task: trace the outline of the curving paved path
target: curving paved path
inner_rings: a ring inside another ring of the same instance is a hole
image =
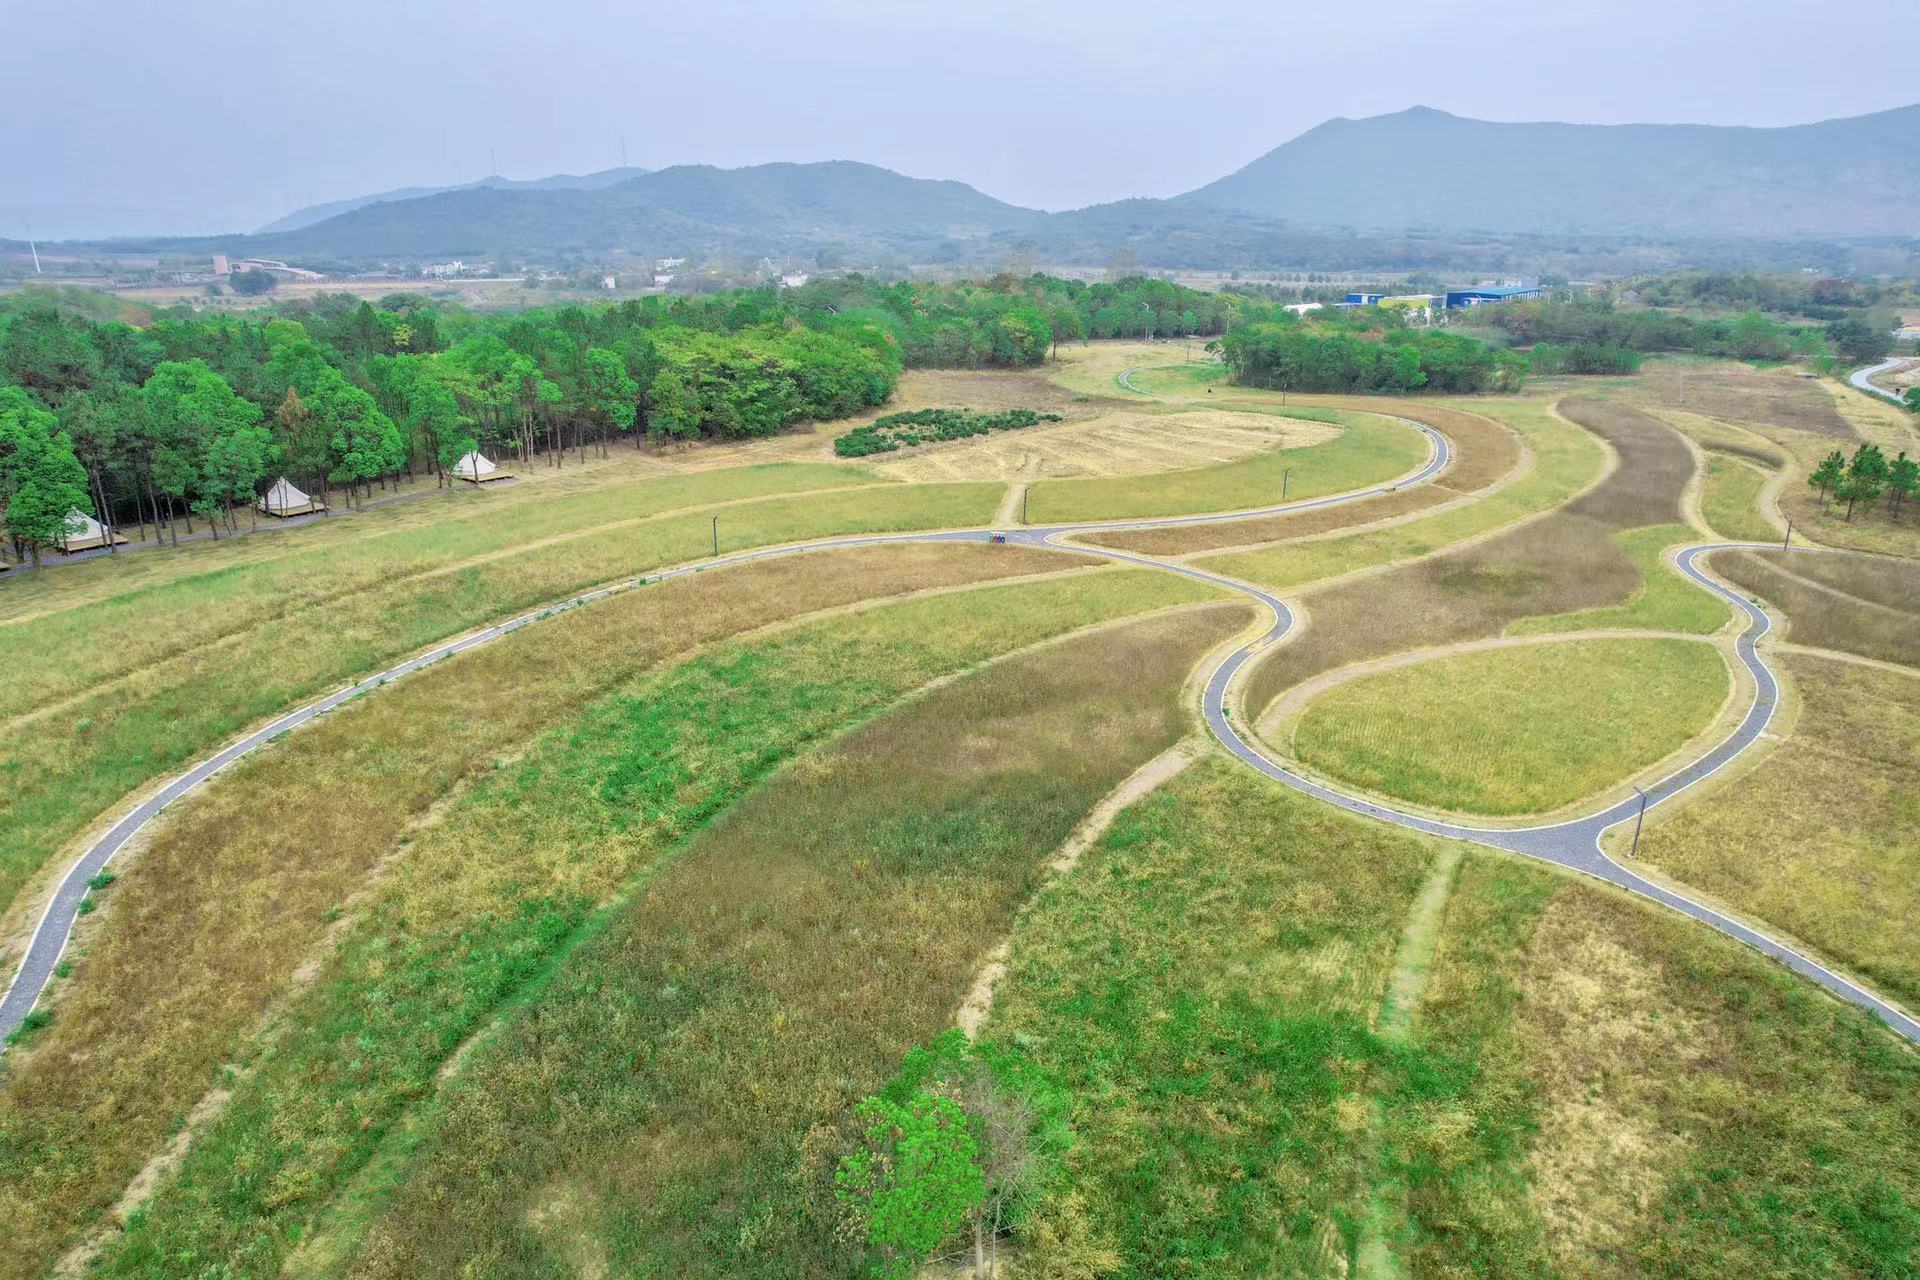
[[[1904,407],[1905,403],[1902,397],[1873,383],[1873,377],[1898,367],[1906,362],[1906,358],[1897,356],[1885,359],[1873,365],[1854,371],[1847,379],[1850,385],[1863,392],[1882,400]]]
[[[173,802],[275,737],[358,696],[444,658],[493,640],[565,608],[602,599],[632,588],[721,567],[821,550],[884,544],[936,542],[985,542],[998,535],[1022,545],[1081,553],[1186,576],[1251,598],[1267,609],[1273,621],[1260,639],[1229,652],[1205,678],[1202,711],[1210,731],[1239,759],[1277,781],[1354,813],[1421,831],[1495,847],[1581,871],[1646,896],[1770,955],[1840,996],[1877,1014],[1904,1037],[1920,1043],[1920,1024],[1860,985],[1820,965],[1790,947],[1699,902],[1637,875],[1605,854],[1598,843],[1602,833],[1634,817],[1638,801],[1623,801],[1587,816],[1535,828],[1495,829],[1437,821],[1352,796],[1296,774],[1246,741],[1228,715],[1228,695],[1254,653],[1287,634],[1294,615],[1281,599],[1260,587],[1191,566],[1105,548],[1063,543],[1075,535],[1159,526],[1204,524],[1305,510],[1359,500],[1432,479],[1450,462],[1450,443],[1428,425],[1398,418],[1426,435],[1432,448],[1423,466],[1389,484],[1333,496],[1224,513],[1021,528],[998,533],[989,529],[844,537],[744,552],[610,585],[452,641],[278,718],[175,778],[127,814],[83,853],[56,890],[0,1007],[0,1038],[14,1031],[38,1001],[66,945],[89,882],[134,835]],[[1757,697],[1734,733],[1694,761],[1647,789],[1649,807],[1665,801],[1715,772],[1753,744],[1771,721],[1778,699],[1778,684],[1754,647],[1770,626],[1764,612],[1706,577],[1694,564],[1699,554],[1724,547],[1756,544],[1714,543],[1688,548],[1677,559],[1683,573],[1743,611],[1749,624],[1736,643],[1740,659],[1756,681]]]

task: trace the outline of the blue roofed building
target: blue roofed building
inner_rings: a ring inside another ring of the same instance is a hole
[[[1445,296],[1445,307],[1450,310],[1461,309],[1491,303],[1538,297],[1544,292],[1540,286],[1503,285],[1499,286],[1481,286],[1448,290]]]
[[[1382,293],[1364,292],[1351,292],[1346,295],[1344,306],[1363,306],[1378,305],[1386,295]]]

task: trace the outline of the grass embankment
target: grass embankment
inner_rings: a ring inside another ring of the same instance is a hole
[[[680,667],[625,683],[570,725],[539,740],[522,760],[490,774],[414,837],[368,898],[313,986],[292,1000],[270,1040],[243,1055],[251,1071],[225,1114],[196,1146],[107,1268],[115,1274],[193,1273],[217,1265],[236,1275],[273,1275],[324,1205],[358,1176],[459,1044],[507,1003],[524,997],[598,907],[758,781],[811,743],[929,681],[1016,646],[1095,622],[1206,596],[1204,590],[1164,575],[1129,570],[892,604],[735,642]],[[852,563],[850,578],[883,582],[877,567]],[[60,1098],[46,1098],[41,1126],[58,1123]],[[139,1146],[112,1133],[98,1136],[136,1154]],[[200,1052],[200,1085],[217,1057]],[[678,608],[697,615],[703,602],[689,597]],[[45,1196],[59,1189],[50,1177],[34,1187]],[[161,1031],[177,1040],[194,1027]],[[118,1188],[101,1170],[94,1181]]]
[[[1620,463],[1601,483],[1562,508],[1468,546],[1456,548],[1380,572],[1333,583],[1304,596],[1312,622],[1299,639],[1281,646],[1253,672],[1245,702],[1256,718],[1280,692],[1320,672],[1383,655],[1496,636],[1519,619],[1555,615],[1636,599],[1673,600],[1668,584],[1648,580],[1615,536],[1624,531],[1680,523],[1680,501],[1693,471],[1693,456],[1680,436],[1660,420],[1621,404],[1585,400],[1564,402],[1560,411],[1611,443]],[[1517,486],[1448,516],[1474,516],[1513,493]],[[1240,558],[1228,556],[1204,563],[1225,567]],[[1388,535],[1420,528],[1421,521]]]
[[[697,839],[571,956],[534,1005],[477,1050],[435,1103],[425,1136],[359,1254],[354,1275],[524,1276],[549,1273],[791,1275],[845,1273],[848,1263],[833,1225],[830,1133],[858,1099],[892,1076],[904,1051],[940,1031],[1059,843],[1103,794],[1186,731],[1178,692],[1194,660],[1246,620],[1236,604],[1137,622],[1009,660],[882,718],[779,778]]]
[[[1854,1277],[1910,1275],[1920,1254],[1920,1062],[1868,1013],[1830,1000],[1807,981],[1691,921],[1518,860],[1475,851],[1460,872],[1415,1031],[1460,1087],[1442,1104],[1397,1113],[1393,1142],[1411,1154],[1407,1270],[1412,1277]]]
[[[1196,525],[1131,530],[1090,536],[1089,543],[1156,555],[1180,555],[1321,535],[1345,528],[1407,515],[1474,493],[1504,478],[1519,479],[1514,473],[1522,458],[1519,438],[1512,431],[1483,416],[1428,404],[1408,407],[1404,412],[1444,432],[1453,447],[1451,464],[1433,483],[1412,486],[1358,501],[1289,514]]]
[[[897,593],[1072,566],[1071,558],[1004,548],[898,547],[828,553],[698,575],[576,609],[412,676],[297,732],[171,812],[89,921],[72,981],[55,984],[56,1016],[0,1097],[0,1209],[19,1250],[0,1252],[0,1275],[21,1261],[43,1263],[122,1187],[272,1001],[350,892],[397,849],[412,866],[468,829],[433,826],[417,839],[408,833],[461,778],[488,778],[493,760],[655,664],[704,643],[818,609]],[[479,926],[466,946],[417,951],[430,887],[442,897],[432,914],[497,911],[520,929],[541,927],[543,912],[517,916],[519,898],[494,878],[525,875],[520,897],[539,897],[537,871],[505,856],[531,839],[545,852],[565,827],[498,778],[488,782],[501,826],[532,825],[488,852],[471,864],[444,866],[445,880],[387,882],[378,894],[409,894],[405,928],[378,912],[357,936],[389,965],[408,953],[425,962],[467,954],[472,969],[434,994],[452,1009],[468,1010],[454,986],[480,1000],[520,962],[511,947]],[[697,767],[677,805],[699,814],[794,747],[763,723],[760,736],[726,741],[735,724],[725,700],[687,713],[691,744],[662,733],[660,769]],[[1046,584],[1037,596],[984,594],[966,606],[1004,609],[1011,637],[1189,596],[1137,573]],[[956,631],[950,641],[901,647],[904,656],[993,651],[991,613],[962,625],[930,604],[886,616],[909,628],[925,617]],[[916,672],[892,659],[847,674],[853,693],[819,694],[823,714],[834,715]],[[615,843],[585,845],[568,855],[582,876],[627,852]],[[337,1055],[333,1016],[310,1015],[296,1025],[322,1028],[317,1060]],[[333,1146],[311,1131],[306,1159],[332,1158]],[[881,625],[840,618],[834,624],[857,638]],[[421,976],[403,964],[394,982]],[[377,985],[350,998],[375,998]]]
[[[1784,613],[1788,620],[1787,637],[1791,642],[1920,667],[1920,563],[1886,558],[1769,550],[1757,552],[1729,551],[1712,555],[1709,566],[1722,577]]]
[[[1049,886],[1021,919],[986,1031],[1017,1042],[1073,1092],[1077,1144],[1068,1161],[1067,1191],[1086,1225],[1053,1254],[1037,1246],[1028,1255],[1040,1274],[1105,1248],[1119,1259],[1103,1276],[1344,1275],[1358,1245],[1357,1218],[1377,1161],[1368,1132],[1374,1095],[1403,1087],[1424,1093],[1423,1067],[1374,1031],[1401,929],[1435,845],[1394,829],[1357,820],[1265,782],[1236,764],[1214,757],[1123,812],[1072,876]]]
[[[1345,680],[1311,701],[1291,737],[1295,757],[1344,783],[1424,806],[1494,816],[1547,812],[1609,788],[1677,749],[1708,726],[1727,696],[1728,678],[1724,663],[1712,645],[1679,639],[1595,639],[1471,651]]]
[[[1396,560],[1426,556],[1451,544],[1494,530],[1563,503],[1597,477],[1606,459],[1592,436],[1552,414],[1544,403],[1523,401],[1488,401],[1473,408],[1516,430],[1534,455],[1531,468],[1510,484],[1476,502],[1386,528],[1244,552],[1209,557],[1198,562],[1205,567],[1278,590]]]
[[[1701,514],[1710,529],[1718,536],[1726,540],[1767,542],[1779,539],[1783,530],[1763,513],[1760,506],[1761,493],[1769,479],[1768,473],[1741,458],[1719,451],[1710,450],[1707,454],[1704,488],[1701,499]]]
[[[1788,736],[1747,776],[1649,827],[1640,844],[1640,859],[1744,912],[1806,941],[1908,1007],[1920,1007],[1920,879],[1913,874],[1920,820],[1920,781],[1914,770],[1916,744],[1920,744],[1920,678],[1811,655],[1788,653],[1775,656],[1791,680],[1801,706]]]
[[[1518,620],[1506,628],[1506,634],[1523,635],[1602,629],[1645,629],[1691,634],[1713,634],[1732,618],[1730,605],[1678,572],[1664,557],[1669,548],[1701,542],[1701,534],[1688,524],[1652,526],[1614,535],[1614,542],[1630,560],[1642,584],[1624,604]]]
[[[425,576],[396,575],[409,544],[353,545],[376,559],[370,571],[350,560],[341,571],[355,580],[344,592],[323,586],[314,605],[274,615],[282,588],[304,571],[319,581],[328,570],[281,560],[262,574],[213,575],[19,624],[4,632],[39,694],[21,710],[42,709],[34,719],[9,723],[0,763],[0,909],[10,902],[23,880],[99,814],[143,784],[182,766],[248,724],[441,638],[590,586],[710,554],[711,512],[693,509],[611,526],[598,518],[564,536],[513,542],[476,562]],[[832,535],[984,523],[1002,494],[999,485],[884,486],[765,499],[720,510],[721,551]],[[188,643],[200,615],[215,615],[219,638]],[[670,482],[685,500],[699,476]],[[140,654],[127,660],[112,656],[123,640]],[[715,472],[709,494],[731,492]],[[645,488],[628,502],[648,505]],[[80,674],[62,674],[69,657]]]
[[[1223,464],[1146,475],[1046,480],[1034,483],[1029,490],[1029,521],[1038,524],[1117,518],[1174,516],[1271,505],[1281,501],[1283,472],[1292,472],[1286,487],[1288,500],[1309,498],[1385,483],[1416,468],[1430,449],[1426,438],[1406,425],[1376,415],[1319,409],[1269,410],[1262,411],[1324,420],[1331,413],[1345,430],[1339,438],[1305,447],[1264,452]]]

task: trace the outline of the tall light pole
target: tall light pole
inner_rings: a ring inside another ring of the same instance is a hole
[[[712,555],[717,558],[718,554],[718,549],[717,526],[718,519],[717,514],[712,517]]]
[[[1641,834],[1647,802],[1647,796],[1644,790],[1636,784],[1633,788],[1640,798],[1640,805],[1636,815],[1636,822],[1632,844],[1629,855],[1630,859],[1637,859],[1637,846]]]
[[[1783,540],[1782,546],[1783,550],[1789,549],[1792,526],[1792,518],[1788,515],[1786,525],[1786,531]]]

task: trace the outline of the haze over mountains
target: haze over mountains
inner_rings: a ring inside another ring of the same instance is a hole
[[[1424,265],[1422,238],[1581,236],[1617,240],[1792,242],[1914,237],[1920,221],[1920,105],[1860,117],[1782,128],[1663,125],[1507,124],[1473,120],[1422,107],[1362,120],[1330,120],[1216,181],[1170,200],[1131,200],[1055,214],[1004,203],[959,182],[922,179],[851,161],[767,164],[727,170],[695,165],[516,181],[492,178],[450,189],[401,189],[300,210],[251,236],[154,243],[153,248],[201,246],[243,253],[339,260],[629,252],[793,254],[832,246],[919,261],[974,259],[1024,243],[1046,258],[1130,248],[1159,265],[1221,266],[1364,256],[1373,265]]]

